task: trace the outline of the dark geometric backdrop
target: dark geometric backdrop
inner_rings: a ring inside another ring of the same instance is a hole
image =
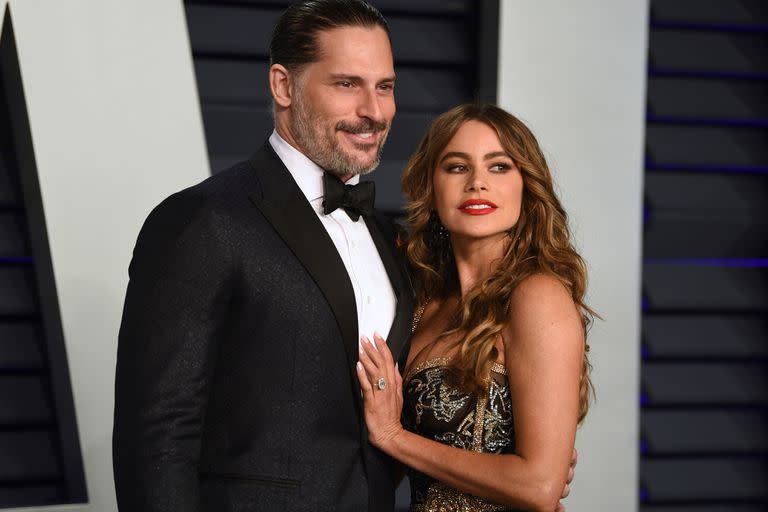
[[[29,123],[9,7],[3,19],[0,43],[0,508],[86,502],[87,495],[63,335],[42,202],[39,187]]]
[[[643,283],[641,435],[641,510],[660,512],[755,512],[768,510],[768,251],[768,3],[762,0],[652,0],[648,66],[647,152],[645,182],[645,222]]]
[[[377,183],[377,207],[395,213],[402,207],[399,180],[405,163],[424,133],[430,121],[438,114],[459,103],[479,98],[495,101],[498,33],[498,1],[476,0],[380,0],[371,2],[381,10],[390,25],[397,77],[396,91],[397,113],[384,153],[381,166],[368,177]],[[217,172],[253,153],[271,133],[273,125],[267,79],[269,42],[273,28],[280,14],[291,2],[246,0],[226,1],[186,0],[185,5],[212,172]]]

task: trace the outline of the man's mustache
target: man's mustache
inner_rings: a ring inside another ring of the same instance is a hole
[[[344,121],[337,123],[336,128],[337,130],[341,130],[356,134],[361,133],[374,133],[386,130],[388,127],[388,123],[382,121],[378,122],[371,120],[364,120],[359,123],[351,124]]]

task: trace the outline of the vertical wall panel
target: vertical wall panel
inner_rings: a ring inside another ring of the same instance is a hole
[[[564,504],[569,511],[619,510],[628,512],[637,508],[639,318],[643,116],[645,101],[645,72],[647,25],[647,1],[627,2],[528,0],[502,3],[499,67],[499,97],[501,104],[527,122],[540,141],[555,176],[556,186],[570,219],[577,247],[588,263],[590,275],[587,303],[605,318],[596,322],[589,334],[597,399],[577,436],[579,460],[572,492]]]

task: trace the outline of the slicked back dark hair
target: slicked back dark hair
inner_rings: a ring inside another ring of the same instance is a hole
[[[292,4],[281,16],[274,29],[270,45],[270,64],[281,64],[291,71],[297,72],[305,65],[319,60],[320,56],[317,43],[317,36],[319,32],[347,26],[380,27],[390,36],[389,28],[385,19],[378,10],[363,0],[308,0]]]

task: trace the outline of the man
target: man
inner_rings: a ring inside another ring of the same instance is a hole
[[[409,282],[397,257],[392,226],[373,211],[371,190],[344,189],[376,166],[395,112],[393,89],[395,76],[387,26],[379,12],[360,0],[324,0],[291,6],[282,16],[272,36],[269,81],[274,101],[275,132],[252,158],[168,198],[151,213],[140,233],[134,253],[119,340],[113,448],[116,488],[120,511],[194,512],[328,510],[393,511],[394,485],[389,459],[368,444],[361,412],[360,390],[354,372],[360,335],[383,334],[395,354],[400,354],[408,336],[413,304]]]
[[[132,512],[324,511],[393,511],[394,483],[389,459],[369,444],[362,416],[360,389],[355,374],[360,335],[383,334],[396,357],[404,353],[413,307],[412,291],[396,251],[392,225],[373,211],[370,184],[358,184],[360,175],[375,169],[395,112],[393,89],[395,77],[387,24],[378,11],[359,0],[319,0],[293,5],[281,16],[271,40],[269,82],[274,102],[275,132],[252,158],[166,199],[150,215],[140,233],[134,253],[119,340],[113,448],[118,508]]]

